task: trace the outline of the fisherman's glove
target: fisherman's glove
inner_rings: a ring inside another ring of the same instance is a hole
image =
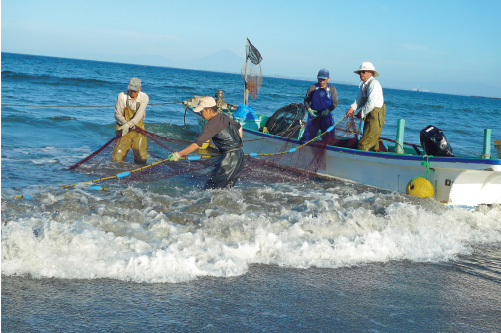
[[[308,108],[308,111],[312,117],[316,117],[316,111],[310,108]]]
[[[321,112],[321,116],[324,117],[328,116],[330,112],[330,111],[329,109],[325,109]]]
[[[126,135],[128,133],[129,129],[133,124],[130,122],[128,122],[118,128],[118,130],[121,130],[122,132],[122,137]]]
[[[179,160],[181,156],[177,153],[179,152],[175,152],[171,155],[170,160],[170,161],[174,161],[175,162]]]

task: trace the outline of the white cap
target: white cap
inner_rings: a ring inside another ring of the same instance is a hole
[[[216,106],[216,102],[214,98],[209,96],[205,96],[200,99],[198,104],[196,108],[193,109],[194,112],[199,112],[203,110],[205,108],[212,107]]]
[[[141,80],[139,78],[135,77],[134,77],[130,79],[128,86],[128,90],[137,91],[141,88]]]
[[[354,71],[354,73],[359,74],[360,71],[371,71],[373,72],[373,76],[375,77],[379,76],[379,72],[377,71],[376,70],[374,66],[371,62],[363,62],[358,70]]]

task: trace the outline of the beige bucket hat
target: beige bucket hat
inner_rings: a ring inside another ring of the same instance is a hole
[[[377,71],[376,70],[374,66],[371,62],[363,62],[358,70],[354,71],[354,73],[359,74],[360,71],[371,71],[373,72],[373,76],[375,77],[379,76],[379,72]]]

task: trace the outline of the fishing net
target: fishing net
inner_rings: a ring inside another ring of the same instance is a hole
[[[245,167],[239,179],[239,183],[265,183],[296,182],[317,177],[317,172],[325,170],[326,166],[326,145],[356,148],[358,142],[359,126],[357,126],[353,117],[344,118],[335,126],[335,130],[321,135],[315,139],[304,143],[297,140],[306,123],[302,120],[306,112],[303,104],[293,103],[277,110],[268,120],[262,131],[269,131],[270,135],[253,138],[247,131],[244,135]],[[194,155],[195,160],[183,159],[176,162],[169,161],[168,158],[173,152],[182,150],[194,141],[182,140],[158,135],[141,129],[134,129],[148,138],[148,165],[134,164],[131,151],[124,163],[111,162],[112,153],[120,138],[116,137],[112,138],[100,148],[85,158],[69,167],[69,169],[91,175],[96,183],[121,181],[121,183],[142,182],[153,182],[174,177],[178,177],[202,183],[208,180],[216,164],[219,153],[214,147],[210,146],[205,149],[199,149]],[[116,176],[124,172],[128,173],[127,177],[121,178]],[[250,154],[246,147],[254,150]],[[310,121],[320,121],[319,117]]]
[[[246,84],[246,88],[249,92],[252,99],[256,100],[257,98],[262,84],[263,78],[260,62],[262,61],[262,57],[258,50],[252,45],[249,39],[247,39],[246,50],[246,61],[243,65],[241,71],[242,76]]]
[[[306,123],[302,120],[306,112],[304,104],[294,103],[278,109],[268,120],[264,130],[275,136],[271,138],[247,140],[246,144],[257,147],[254,153],[258,155],[250,161],[251,167],[246,168],[242,177],[254,178],[256,172],[262,172],[261,179],[271,181],[278,179],[285,181],[298,181],[318,176],[317,172],[326,170],[326,158],[327,146],[336,146],[357,149],[360,124],[354,117],[343,117],[334,127],[332,131],[321,134],[309,142],[298,141]],[[272,166],[280,173],[277,175],[272,175],[262,170]],[[318,117],[309,121],[320,122],[322,118]],[[276,143],[271,145],[270,141]],[[281,144],[276,144],[277,140]]]
[[[268,132],[273,135],[290,138],[297,135],[302,126],[302,121],[306,114],[306,107],[301,103],[292,103],[277,110],[267,121],[265,126]]]
[[[90,155],[78,162],[70,166],[68,170],[74,170],[88,174],[100,179],[100,182],[105,181],[116,181],[118,178],[114,176],[120,173],[130,171],[130,175],[125,178],[120,179],[120,182],[130,183],[131,182],[147,182],[156,181],[177,176],[183,176],[195,179],[208,179],[208,175],[215,165],[217,157],[219,154],[216,150],[210,147],[200,151],[203,157],[201,160],[191,162],[186,160],[182,160],[177,163],[166,161],[167,157],[174,152],[184,149],[192,141],[181,140],[162,136],[137,128],[133,130],[146,136],[148,140],[148,165],[134,164],[132,151],[129,153],[124,163],[112,162],[112,153],[121,138],[117,136],[111,139],[104,145]]]

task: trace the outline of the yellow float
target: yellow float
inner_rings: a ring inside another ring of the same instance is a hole
[[[417,177],[413,179],[407,184],[406,191],[407,194],[422,198],[426,198],[428,197],[433,198],[434,194],[434,189],[432,184],[425,178],[421,177]]]

